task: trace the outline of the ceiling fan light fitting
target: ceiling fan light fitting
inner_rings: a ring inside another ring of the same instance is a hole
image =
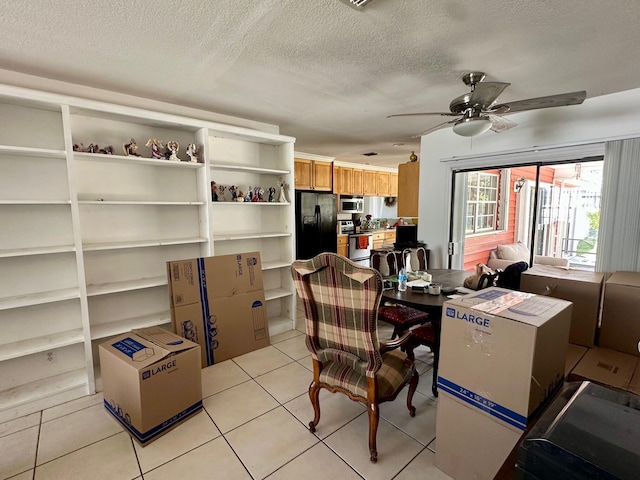
[[[473,137],[485,133],[491,128],[492,124],[488,118],[482,117],[473,117],[469,118],[464,118],[454,124],[453,129],[454,133],[466,137]]]

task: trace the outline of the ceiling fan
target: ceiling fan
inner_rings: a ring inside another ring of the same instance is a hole
[[[586,99],[586,91],[580,91],[522,100],[500,104],[496,102],[497,97],[511,84],[502,82],[484,82],[485,72],[468,72],[462,78],[463,83],[470,87],[471,91],[452,100],[450,104],[450,112],[437,112],[396,114],[387,116],[387,118],[393,117],[435,115],[457,117],[452,120],[443,123],[429,129],[415,136],[418,137],[452,124],[454,133],[463,136],[470,137],[479,135],[489,130],[499,133],[518,125],[502,116],[507,114],[545,108],[580,104]]]

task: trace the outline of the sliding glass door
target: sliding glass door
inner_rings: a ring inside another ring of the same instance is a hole
[[[466,270],[470,270],[478,263],[488,263],[498,246],[521,242],[529,253],[529,262],[535,261],[555,263],[549,259],[564,259],[574,268],[593,270],[597,253],[597,242],[603,162],[601,157],[577,162],[547,163],[454,171],[453,186],[453,203],[450,234],[453,250],[452,254],[462,256],[458,261]]]

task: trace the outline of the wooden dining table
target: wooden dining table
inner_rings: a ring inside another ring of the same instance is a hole
[[[429,313],[429,318],[433,328],[436,339],[436,350],[434,354],[433,380],[432,389],[437,397],[437,378],[439,358],[439,344],[441,325],[442,308],[444,303],[448,298],[447,294],[443,293],[435,295],[420,291],[413,291],[409,285],[406,291],[398,291],[396,283],[392,283],[393,288],[384,290],[382,296],[382,302],[394,303],[409,306],[425,312]],[[429,269],[428,273],[432,275],[432,282],[439,283],[443,288],[450,287],[462,287],[465,279],[473,272],[460,270],[442,269]]]

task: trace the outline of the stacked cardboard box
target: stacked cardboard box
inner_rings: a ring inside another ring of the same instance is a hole
[[[547,295],[573,302],[573,309],[569,341],[574,344],[590,347],[594,346],[595,339],[599,316],[604,274],[577,270],[568,270],[554,266],[542,265],[536,265],[521,274],[520,291]]]
[[[574,369],[569,376],[569,381],[579,381],[588,380],[603,385],[633,392],[640,395],[640,369],[638,357],[620,352],[611,349],[595,347],[589,350]]]
[[[441,353],[438,377],[439,398],[437,416],[437,439],[435,465],[453,478],[492,479],[528,425],[529,419],[554,393],[563,384],[572,306],[568,301],[492,287],[481,291],[448,301],[443,305],[441,341]]]
[[[566,359],[565,364],[565,379],[569,379],[570,374],[578,364],[585,355],[589,349],[586,347],[569,343],[567,347]]]
[[[146,445],[202,409],[202,396],[200,354],[200,346],[159,327],[151,327],[120,335],[100,345],[99,350],[104,401],[105,407],[140,444]]]
[[[640,311],[640,272],[625,272],[621,271],[613,274],[605,283],[603,308],[599,341],[599,346],[634,355],[639,355],[640,343],[640,320],[637,315]]]
[[[173,328],[176,333],[199,344],[202,349],[202,368],[270,345],[260,257],[259,252],[245,253],[167,262],[167,270],[171,300],[171,312]]]

